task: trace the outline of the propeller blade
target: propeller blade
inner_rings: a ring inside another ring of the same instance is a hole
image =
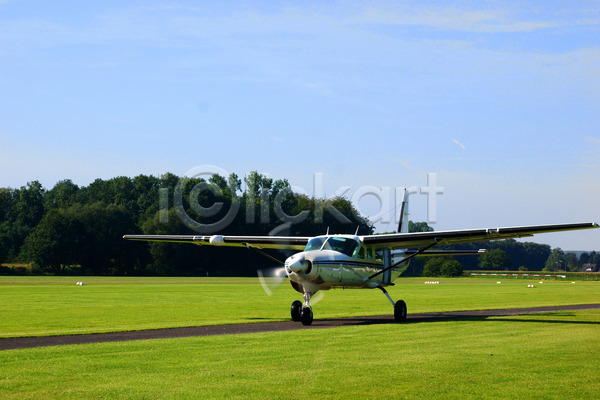
[[[313,306],[323,299],[325,294],[324,291],[320,291],[312,297],[310,301],[311,306]]]
[[[274,290],[278,288],[287,276],[283,267],[274,267],[276,268],[262,269],[257,270],[258,279],[263,289],[268,296],[272,295]]]

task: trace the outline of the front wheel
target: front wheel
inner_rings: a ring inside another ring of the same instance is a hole
[[[313,315],[311,307],[306,307],[302,309],[301,316],[301,321],[303,325],[311,325],[313,321]]]
[[[298,300],[297,300],[292,303],[291,308],[291,316],[292,320],[297,322],[301,321],[301,318],[302,302]]]
[[[406,304],[403,300],[399,300],[395,303],[394,310],[394,317],[396,322],[403,322],[406,320],[407,314],[407,308]]]

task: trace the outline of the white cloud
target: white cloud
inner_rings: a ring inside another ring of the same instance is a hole
[[[456,139],[452,139],[452,142],[456,144],[462,148],[464,150],[466,150],[465,146]]]
[[[395,25],[405,25],[429,27],[445,30],[468,32],[491,33],[529,32],[558,26],[556,22],[547,21],[519,20],[507,10],[483,10],[479,9],[469,10],[452,7],[447,8],[416,5],[418,6],[399,6],[390,8],[373,6],[367,8],[354,18],[355,22]]]
[[[586,142],[598,145],[600,145],[600,138],[598,138],[590,136],[587,136],[583,138]]]

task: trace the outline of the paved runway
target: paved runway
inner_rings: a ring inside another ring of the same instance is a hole
[[[0,338],[0,350],[5,350],[49,346],[125,341],[203,336],[224,335],[264,332],[274,332],[307,329],[320,329],[347,326],[354,326],[396,323],[391,315],[331,319],[316,319],[311,326],[305,326],[298,322],[288,321],[192,327],[161,329],[108,333],[36,337]],[[443,320],[478,319],[495,316],[506,316],[561,311],[592,309],[600,309],[600,304],[581,305],[488,310],[409,314],[405,323],[414,323]]]

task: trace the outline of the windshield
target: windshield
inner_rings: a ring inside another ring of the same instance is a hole
[[[340,237],[329,237],[323,248],[328,249],[342,253],[352,257],[354,252],[358,248],[358,243],[355,239]]]
[[[316,237],[311,239],[307,244],[304,251],[320,250],[331,250],[339,252],[347,255],[353,257],[355,252],[358,250],[359,246],[358,241],[352,238],[340,237],[333,236],[329,237]]]
[[[326,237],[315,237],[308,242],[304,250],[304,251],[319,250],[320,250],[324,243],[326,239]]]

